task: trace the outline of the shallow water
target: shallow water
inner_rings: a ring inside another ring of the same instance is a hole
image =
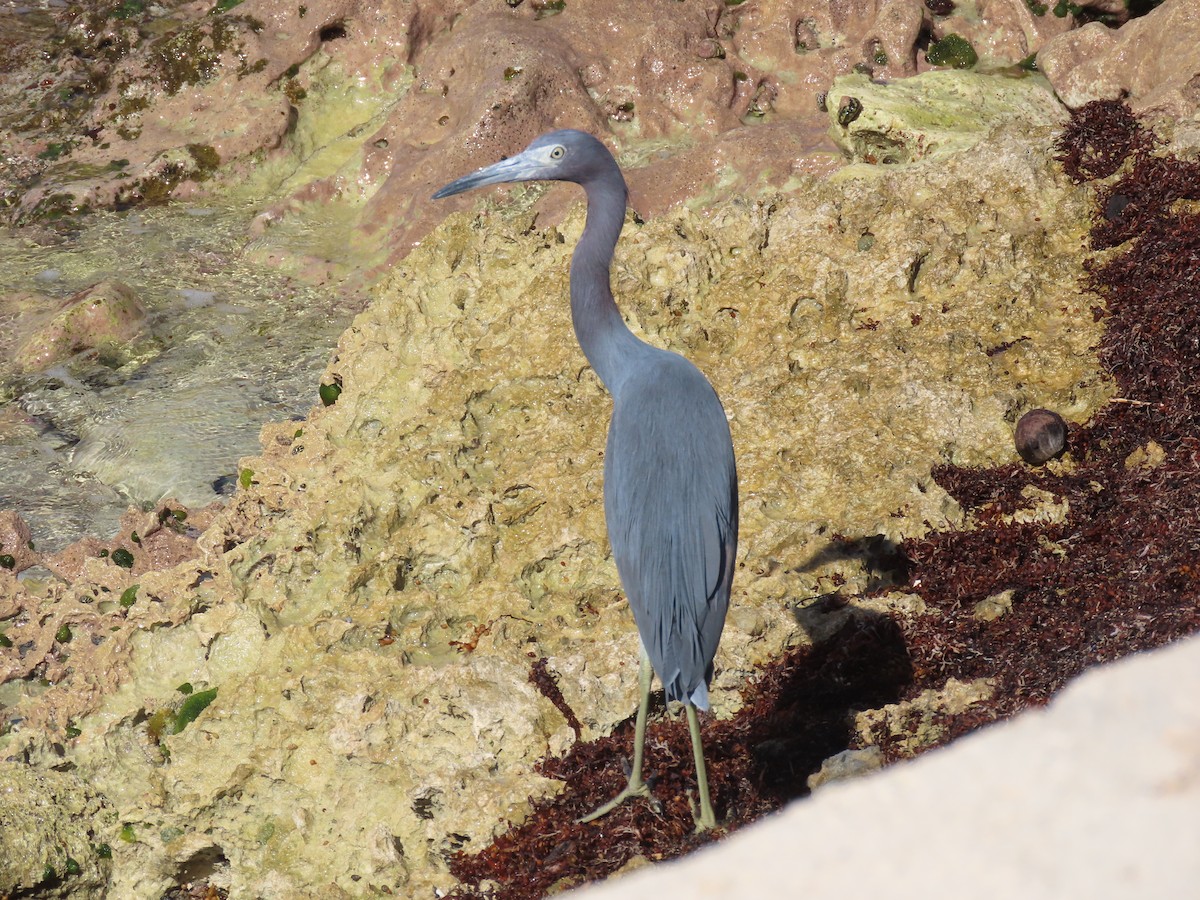
[[[125,507],[171,496],[189,506],[203,505],[232,489],[238,457],[257,453],[261,424],[304,415],[317,401],[318,380],[329,353],[362,299],[336,287],[313,286],[255,262],[246,237],[254,207],[220,208],[175,204],[136,212],[93,214],[73,224],[69,234],[29,228],[0,233],[0,342],[0,509],[14,508],[30,523],[38,549],[55,550],[86,534],[111,535]],[[86,353],[36,375],[22,376],[13,372],[12,351],[34,322],[49,315],[65,297],[104,278],[129,284],[149,313],[147,326],[125,355]]]

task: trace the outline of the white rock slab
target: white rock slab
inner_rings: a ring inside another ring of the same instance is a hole
[[[1085,673],[1047,707],[983,730],[947,748],[858,780],[833,784],[771,818],[685,860],[654,866],[582,893],[589,900],[659,900],[667,896],[694,898],[828,897],[1015,898],[1179,898],[1200,896],[1200,637]]]

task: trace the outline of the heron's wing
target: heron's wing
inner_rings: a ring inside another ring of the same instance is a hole
[[[614,556],[644,644],[670,700],[689,700],[707,709],[707,687],[729,600],[737,538],[737,491],[735,461],[727,421],[716,393],[695,367],[674,354],[671,363],[625,387],[615,403],[606,456],[605,479],[606,518]]]

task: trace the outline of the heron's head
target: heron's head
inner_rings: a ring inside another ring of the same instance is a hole
[[[482,186],[521,181],[548,180],[568,181],[584,184],[612,169],[616,169],[616,164],[607,148],[598,139],[582,131],[567,129],[547,133],[538,137],[522,152],[456,180],[444,186],[433,195],[433,199],[439,199]]]

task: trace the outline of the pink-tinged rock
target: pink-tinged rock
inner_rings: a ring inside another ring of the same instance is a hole
[[[177,501],[168,498],[160,501],[154,510],[146,512],[131,507],[121,518],[117,533],[107,540],[88,536],[41,560],[41,564],[69,584],[84,575],[105,585],[111,591],[119,594],[127,585],[129,577],[139,577],[149,572],[165,571],[200,554],[195,538],[211,524],[222,505],[218,502],[198,509],[189,510]],[[132,565],[126,567],[115,561],[114,555],[123,549],[132,559]]]
[[[935,20],[934,33],[938,39],[952,32],[968,40],[981,58],[1016,63],[1039,51],[1050,41],[1076,27],[1075,18],[1070,15],[1059,17],[1048,10],[1039,15],[1034,13],[1025,0],[979,0],[974,14],[967,15],[957,11],[945,20]],[[1050,0],[1048,6],[1053,6],[1056,0]]]
[[[0,557],[12,557],[14,563],[10,570],[15,574],[36,564],[38,556],[30,547],[31,535],[29,527],[16,512],[7,510],[0,512]],[[2,567],[8,569],[7,565]]]
[[[101,281],[68,298],[61,310],[29,336],[15,354],[16,367],[24,371],[40,370],[82,351],[130,341],[142,328],[147,314],[131,288],[118,281]]]
[[[1094,22],[1053,40],[1038,56],[1038,65],[1067,107],[1075,108],[1095,100],[1117,99],[1127,94],[1127,102],[1136,113],[1152,112],[1184,118],[1195,113],[1200,105],[1200,10],[1194,0],[1168,0],[1157,9],[1114,30]]]

